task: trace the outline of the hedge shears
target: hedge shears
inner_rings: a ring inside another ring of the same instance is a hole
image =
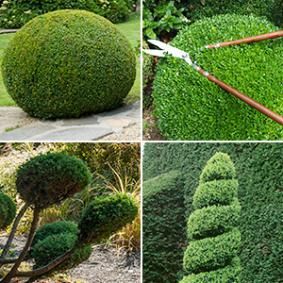
[[[193,62],[188,53],[163,42],[156,40],[147,40],[151,44],[161,49],[148,49],[144,50],[145,53],[153,56],[160,57],[165,57],[166,55],[170,55],[174,57],[179,58],[183,60],[199,73],[215,84],[235,97],[241,100],[258,111],[280,124],[283,125],[283,116],[279,115],[260,103],[220,80],[215,77],[208,72],[203,69],[194,62]],[[238,45],[240,44],[257,42],[265,40],[278,38],[283,36],[283,30],[273,32],[264,34],[245,38],[237,40],[225,42],[218,43],[205,46],[206,49],[219,48],[229,46]]]

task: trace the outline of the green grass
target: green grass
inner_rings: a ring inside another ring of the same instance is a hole
[[[117,24],[118,29],[128,38],[134,48],[137,48],[139,46],[140,34],[140,28],[139,15],[135,14],[130,17],[129,21],[121,24]],[[137,75],[135,83],[132,89],[127,97],[125,101],[128,104],[132,103],[140,98],[140,83],[141,85],[140,76],[140,62],[137,51]],[[4,85],[2,75],[0,71],[0,106],[15,106],[16,104],[8,94]],[[4,51],[7,46],[14,35],[12,34],[6,34],[4,35],[0,35],[0,65],[2,64],[2,60]]]

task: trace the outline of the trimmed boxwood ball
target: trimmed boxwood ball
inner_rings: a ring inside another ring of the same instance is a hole
[[[16,205],[12,199],[7,195],[1,192],[0,193],[0,229],[4,229],[12,223],[16,215]]]
[[[66,252],[71,249],[75,246],[77,240],[77,236],[72,233],[60,233],[62,234],[57,234],[48,236],[48,237],[43,240],[38,242],[33,248],[31,252],[31,255],[35,262],[35,266],[36,268],[41,267],[46,265]]]
[[[132,87],[136,76],[136,63],[134,51],[125,36],[110,22],[102,17],[86,11],[72,10],[61,10],[36,17],[25,25],[14,37],[7,48],[3,59],[2,70],[4,81],[9,94],[21,108],[32,116],[45,119],[54,118],[60,118],[79,117],[85,114],[100,112],[116,108],[120,106]]]
[[[44,225],[37,230],[32,243],[32,247],[36,245],[39,242],[43,240],[49,236],[54,235],[65,233],[69,233],[71,234],[78,235],[79,231],[76,223],[75,223],[71,221],[56,221],[58,222],[49,223]]]
[[[237,227],[239,222],[241,207],[237,197],[237,183],[231,182],[232,186],[232,195],[227,194],[228,187],[226,182],[235,180],[236,174],[233,163],[228,155],[220,152],[218,152],[209,160],[204,168],[200,177],[200,185],[196,190],[196,194],[205,196],[207,194],[206,202],[193,202],[194,210],[188,219],[187,226],[187,233],[189,244],[185,252],[183,262],[183,268],[186,275],[180,283],[215,282],[221,282],[225,283],[232,282],[240,282],[240,273],[241,267],[238,254],[241,243],[241,235],[240,231]],[[215,191],[224,185],[224,190],[219,189],[219,194],[211,194],[209,190]],[[202,186],[207,183],[211,185],[207,187]],[[218,197],[223,193],[224,197]],[[197,191],[201,189],[201,194]],[[209,197],[213,200],[209,202]]]
[[[153,95],[154,99],[155,113],[158,119],[158,125],[163,135],[169,139],[214,140],[232,139],[236,140],[265,139],[277,139],[283,137],[283,127],[234,97],[201,75],[182,60],[176,58],[168,57],[160,61],[154,83]],[[184,28],[173,41],[172,45],[188,52],[195,61],[204,69],[223,81],[258,101],[279,114],[283,115],[282,81],[283,73],[283,39],[269,40],[257,43],[214,49],[208,49],[202,48],[209,44],[261,34],[278,30],[275,26],[264,19],[252,16],[228,15],[220,15],[210,18],[206,18]]]
[[[91,174],[88,168],[83,161],[75,157],[67,155],[63,153],[49,153],[37,156],[31,159],[19,167],[17,174],[16,183],[17,190],[21,197],[28,203],[32,204],[37,208],[42,209],[59,202],[83,190],[90,182],[91,178]]]
[[[124,194],[115,194],[117,195],[102,196],[98,197],[89,204],[85,209],[82,214],[79,224],[80,236],[80,240],[87,243],[98,242],[104,239],[109,238],[112,234],[116,232],[122,228],[127,224],[132,222],[135,218],[138,212],[137,206],[133,198]]]

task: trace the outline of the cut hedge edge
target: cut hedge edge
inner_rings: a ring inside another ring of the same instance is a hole
[[[155,114],[158,119],[158,126],[164,136],[169,139],[188,140],[239,140],[262,139],[277,139],[283,137],[283,127],[221,89],[194,70],[185,62],[177,58],[167,57],[158,64],[153,93]],[[275,26],[262,18],[252,16],[230,15],[220,15],[210,18],[204,18],[184,28],[171,43],[174,46],[188,52],[195,61],[204,69],[223,81],[258,101],[279,114],[283,114],[282,92],[283,62],[283,43],[282,39],[270,40],[253,44],[244,44],[238,46],[214,49],[203,49],[207,44],[242,38],[249,36],[261,34],[277,30]]]
[[[75,118],[87,114],[105,111],[119,107],[132,88],[136,75],[136,61],[134,51],[125,36],[110,22],[104,18],[90,12],[77,10],[61,10],[42,15],[33,19],[17,32],[5,52],[2,65],[3,79],[8,92],[18,105],[25,111],[32,116],[44,119],[69,118]]]

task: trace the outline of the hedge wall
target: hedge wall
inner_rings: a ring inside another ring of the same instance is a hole
[[[183,251],[186,245],[186,238],[181,236],[185,234],[186,228],[184,210],[184,186],[181,176],[178,171],[172,171],[144,182],[143,187],[143,236],[144,282],[153,283],[163,283],[176,282],[181,275],[182,267]]]
[[[240,251],[240,256],[242,267],[242,283],[246,283],[255,282],[259,283],[272,282],[280,282],[283,277],[283,272],[282,268],[283,262],[283,231],[282,215],[283,213],[283,177],[282,173],[283,169],[283,164],[281,157],[283,154],[283,144],[248,143],[242,144],[221,144],[213,143],[207,144],[197,143],[186,144],[182,143],[176,144],[163,144],[148,144],[145,146],[144,163],[144,178],[146,180],[173,169],[178,170],[185,175],[186,180],[185,188],[187,215],[192,212],[192,201],[194,190],[197,186],[200,173],[208,159],[215,153],[219,151],[229,154],[234,163],[238,173],[239,189],[239,198],[242,208],[239,228],[242,236],[242,245]],[[171,236],[170,229],[166,235],[167,238]],[[161,247],[160,254],[167,251]],[[144,257],[145,263],[147,265],[147,257]],[[144,206],[148,205],[145,201]],[[165,276],[165,270],[162,274]],[[152,282],[146,280],[143,282]],[[170,282],[176,282],[172,279]],[[170,194],[170,198],[174,197]]]

